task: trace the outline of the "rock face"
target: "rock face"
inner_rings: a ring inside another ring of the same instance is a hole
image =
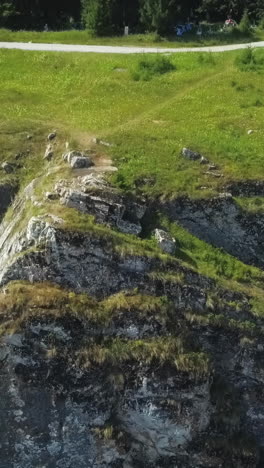
[[[224,249],[229,253],[246,263],[255,265],[263,269],[264,265],[264,253],[263,249],[264,235],[264,216],[261,214],[251,214],[243,211],[235,202],[230,194],[227,193],[213,199],[203,200],[190,200],[187,198],[178,199],[173,202],[168,202],[163,205],[170,219],[177,221],[190,231],[194,235],[207,242]]]
[[[66,206],[91,215],[95,216],[96,222],[105,224],[116,228],[123,233],[138,235],[142,229],[140,222],[144,215],[145,211],[145,206],[143,202],[133,201],[119,193],[108,184],[102,176],[92,174],[87,176],[78,178],[78,181],[68,184],[67,181],[62,181],[56,185],[55,191],[59,195],[61,203]]]
[[[148,277],[150,272],[162,268],[162,262],[154,258],[131,254],[121,255],[117,253],[110,240],[105,239],[89,233],[85,234],[64,231],[59,225],[62,220],[54,220],[57,224],[45,221],[42,217],[31,218],[25,232],[17,236],[11,237],[10,240],[0,252],[2,260],[2,268],[0,274],[0,286],[14,280],[26,280],[32,282],[51,281],[68,287],[76,291],[81,291],[97,297],[104,297],[125,289],[137,288],[151,291],[161,287]],[[175,296],[179,307],[190,307],[203,308],[206,302],[206,295],[200,287],[195,286],[197,282],[205,288],[210,284],[205,278],[200,282],[199,277],[191,272],[185,271],[192,280],[194,286],[184,287],[179,284],[163,283],[163,288],[166,294]]]
[[[14,186],[10,184],[2,184],[4,185],[0,185],[0,222],[2,217],[5,213],[12,201],[14,197],[17,190],[17,187]]]
[[[225,290],[213,280],[205,277],[140,242],[133,237],[122,236],[111,228],[135,234],[141,231],[140,223],[145,211],[145,203],[119,193],[101,176],[90,174],[73,180],[57,182],[54,192],[45,193],[47,210],[59,201],[65,206],[93,216],[96,222],[104,227],[89,223],[86,229],[71,230],[63,219],[48,213],[28,218],[28,203],[39,203],[34,194],[39,180],[34,179],[14,205],[14,216],[0,225],[0,326],[1,330],[0,353],[1,468],[35,468],[39,466],[50,468],[142,468],[261,468],[264,463],[264,372],[263,318],[254,316],[250,299],[246,294]],[[262,219],[240,212],[230,193],[213,200],[167,202],[163,207],[169,216],[213,243],[223,245],[244,258],[252,257],[256,263],[264,261],[261,246],[263,232]],[[165,231],[157,230],[156,234],[163,250],[172,254],[176,244]]]
[[[40,462],[45,466],[71,467],[72,463],[81,468],[118,466],[128,468],[136,466],[198,468],[237,468],[259,468],[263,460],[259,447],[264,446],[263,420],[264,416],[263,371],[260,365],[264,358],[263,347],[259,338],[253,344],[241,345],[239,333],[222,328],[189,323],[188,342],[204,353],[209,352],[212,360],[210,368],[197,371],[195,353],[190,356],[193,361],[193,371],[187,368],[187,354],[183,355],[186,362],[186,370],[179,359],[177,366],[159,355],[146,363],[142,354],[132,358],[126,351],[122,359],[123,346],[138,344],[142,348],[146,341],[150,347],[153,340],[163,340],[163,352],[175,342],[172,354],[177,361],[178,333],[187,325],[185,309],[163,312],[163,316],[138,313],[135,306],[129,313],[121,307],[111,322],[96,322],[96,316],[79,317],[69,308],[63,316],[53,317],[52,310],[29,310],[24,306],[20,316],[16,310],[13,319],[20,319],[20,326],[15,335],[6,335],[1,346],[0,390],[1,426],[9,429],[1,431],[1,461],[3,468],[11,466],[33,468]],[[104,356],[110,356],[111,346],[117,347],[118,354],[114,361],[104,361]],[[141,335],[128,335],[128,329],[137,329]],[[225,314],[225,323],[234,312],[227,308]],[[5,320],[1,314],[1,325],[5,324]],[[5,295],[9,295],[8,286]],[[94,348],[95,354],[89,353]]]
[[[246,181],[248,180],[244,181],[241,181],[234,183],[231,184],[226,187],[226,190],[231,193],[232,193],[233,196],[255,197],[260,196],[264,196],[264,181],[261,180],[257,181],[252,180]]]

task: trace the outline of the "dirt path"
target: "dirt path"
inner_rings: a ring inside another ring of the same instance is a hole
[[[0,42],[0,49],[13,49],[33,51],[71,52],[90,53],[122,54],[132,54],[155,53],[175,53],[198,52],[223,52],[244,49],[250,47],[259,48],[264,47],[264,41],[258,42],[243,44],[239,44],[219,46],[213,46],[189,48],[160,48],[138,47],[116,46],[107,46],[85,45],[48,44],[34,43]]]

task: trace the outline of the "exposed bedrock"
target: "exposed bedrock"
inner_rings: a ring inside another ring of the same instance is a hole
[[[225,194],[211,199],[191,200],[187,198],[182,198],[163,203],[162,208],[166,212],[170,219],[178,222],[196,236],[201,239],[217,247],[222,248],[245,263],[264,268],[264,251],[263,247],[264,239],[264,214],[248,213],[240,208],[230,194]]]
[[[17,190],[17,189],[18,188],[13,185],[7,183],[5,184],[0,185],[0,221],[10,205],[14,197]]]

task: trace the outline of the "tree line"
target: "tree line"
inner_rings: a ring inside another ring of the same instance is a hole
[[[13,29],[28,29],[36,30],[43,29],[45,25],[54,30],[73,28],[87,28],[99,35],[110,34],[117,34],[123,31],[125,24],[134,32],[157,32],[161,34],[169,33],[172,27],[179,22],[188,20],[193,21],[206,20],[210,22],[224,21],[229,14],[238,22],[246,9],[252,21],[257,21],[264,17],[264,0],[0,0],[0,27],[5,27]]]

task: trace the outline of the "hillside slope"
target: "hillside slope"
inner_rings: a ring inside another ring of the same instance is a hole
[[[186,468],[225,467],[260,468],[263,464],[263,362],[264,358],[263,321],[264,288],[263,257],[263,175],[261,171],[263,155],[263,62],[260,50],[246,57],[241,55],[184,57],[166,59],[126,57],[87,57],[0,51],[1,94],[2,116],[0,126],[1,189],[0,223],[0,316],[1,338],[0,350],[1,468],[33,468],[40,464],[49,467],[182,467]]]

